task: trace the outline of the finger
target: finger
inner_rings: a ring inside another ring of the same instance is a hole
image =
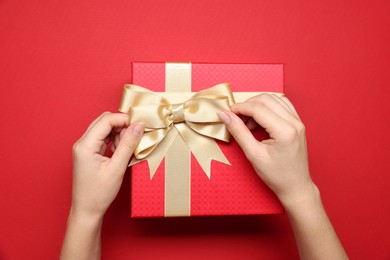
[[[128,128],[124,128],[117,134],[116,134],[111,146],[112,153],[113,152],[115,152],[116,147],[118,147],[120,141],[123,135],[127,129]]]
[[[289,121],[293,118],[293,116],[290,112],[288,106],[284,106],[279,103],[281,102],[276,101],[274,97],[271,96],[273,95],[267,94],[261,94],[254,97],[248,99],[246,102],[253,102],[262,104],[267,107],[279,116]]]
[[[253,154],[252,151],[257,145],[261,145],[254,137],[250,131],[243,122],[237,115],[232,112],[228,111],[217,113],[222,122],[224,123],[231,134],[240,146],[249,159],[250,154]]]
[[[144,130],[144,126],[140,123],[136,123],[128,127],[124,133],[111,159],[110,164],[115,170],[117,172],[124,172],[128,165],[130,159],[134,152],[134,151],[143,135]]]
[[[81,138],[83,138],[87,135],[90,130],[96,123],[101,118],[105,115],[108,114],[112,114],[109,112],[104,112],[100,115],[90,124],[85,132]]]
[[[284,119],[263,104],[254,102],[245,102],[243,103],[237,103],[232,107],[232,111],[237,114],[239,114],[252,117],[256,122],[268,132],[271,138],[276,138],[283,135],[284,130],[291,125]]]
[[[119,134],[118,134],[116,135],[115,135],[114,139],[111,144],[111,151],[114,152],[115,152],[115,150],[117,146],[119,143]]]
[[[272,96],[275,100],[276,101],[286,108],[288,110],[295,120],[290,120],[290,121],[294,126],[299,128],[300,124],[302,123],[300,118],[298,114],[297,114],[295,109],[289,101],[290,105],[283,99],[281,98],[285,98],[288,102],[288,100],[285,96],[281,97],[275,96],[277,95],[272,95]]]
[[[282,98],[274,94],[269,95],[278,103],[286,109],[291,115],[295,116],[294,112],[291,109],[286,102],[285,102],[281,99]]]
[[[128,126],[129,122],[128,115],[119,113],[108,113],[110,114],[105,114],[96,121],[95,123],[89,130],[86,134],[84,138],[84,140],[90,143],[103,142],[110,134],[113,130],[115,128],[123,128]]]
[[[252,131],[257,128],[258,124],[256,122],[253,118],[247,116],[241,115],[238,114],[239,117],[247,127],[250,131]]]
[[[109,142],[109,140],[107,137],[104,141],[103,145],[101,147],[99,152],[98,153],[103,156],[104,156],[105,153]]]
[[[115,152],[115,150],[119,142],[118,138],[119,134],[116,134],[112,141],[111,146],[111,151],[114,152]]]
[[[299,120],[300,118],[295,108],[291,102],[287,97],[283,96],[281,99],[288,105],[293,112],[298,118]]]

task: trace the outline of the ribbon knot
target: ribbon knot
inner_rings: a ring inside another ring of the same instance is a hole
[[[178,123],[186,121],[185,120],[185,118],[183,108],[183,104],[172,104],[171,107],[171,114],[169,115],[169,119],[174,123]]]
[[[130,123],[139,122],[143,122],[145,126],[145,130],[144,135],[134,153],[134,157],[130,164],[132,165],[147,159],[149,165],[151,178],[173,142],[180,135],[183,139],[199,163],[206,175],[210,178],[210,165],[212,160],[216,160],[228,164],[230,164],[214,140],[215,139],[227,142],[230,140],[230,135],[224,124],[220,120],[217,115],[219,111],[230,110],[230,106],[234,103],[234,99],[228,83],[223,83],[194,94],[191,98],[182,103],[172,104],[164,97],[142,87],[129,84],[125,85],[121,103],[119,110],[124,113],[128,113],[130,117]]]

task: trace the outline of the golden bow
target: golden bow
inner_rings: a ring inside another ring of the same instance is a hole
[[[172,104],[164,97],[142,87],[130,84],[125,85],[119,110],[124,113],[128,113],[130,117],[130,123],[139,122],[143,122],[145,129],[144,135],[141,140],[134,153],[135,156],[131,162],[130,165],[146,160],[148,161],[150,172],[151,179],[175,138],[181,136],[199,163],[206,175],[210,178],[210,166],[212,159],[231,165],[213,139],[221,140],[227,142],[230,140],[230,135],[224,124],[220,120],[216,113],[225,110],[230,110],[230,106],[234,103],[234,98],[228,83],[223,83],[213,87],[203,90],[195,94],[185,102],[177,104]]]

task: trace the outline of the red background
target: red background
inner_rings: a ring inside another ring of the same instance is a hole
[[[295,105],[306,125],[311,173],[321,191],[323,202],[343,244],[353,259],[386,259],[390,258],[389,222],[390,168],[389,164],[390,144],[389,127],[390,1],[245,1],[211,0],[184,1],[178,0],[158,1],[152,0],[60,1],[56,0],[20,1],[0,0],[0,135],[2,139],[0,186],[0,259],[53,259],[59,256],[71,199],[71,147],[93,119],[105,110],[116,111],[123,84],[130,81],[130,61],[179,61],[245,63],[285,63],[285,92]],[[293,236],[286,216],[180,218],[176,219],[130,219],[130,179],[128,173],[118,197],[106,215],[102,238],[103,259],[116,259],[292,259],[298,257]]]

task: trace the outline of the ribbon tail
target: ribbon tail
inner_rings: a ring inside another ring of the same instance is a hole
[[[130,162],[128,166],[129,167],[144,161],[146,160],[148,164],[150,175],[150,179],[152,179],[163,157],[159,158],[158,156],[149,156],[148,158],[140,159],[138,159],[134,157]]]
[[[173,127],[167,134],[163,140],[160,143],[154,150],[153,153],[149,154],[146,158],[142,159],[137,159],[135,156],[130,162],[129,166],[131,166],[140,162],[147,160],[149,168],[150,174],[150,179],[152,179],[160,164],[163,158],[164,158],[173,142],[178,134],[178,132],[177,131],[173,131]]]
[[[228,160],[220,149],[217,143],[212,138],[198,134],[187,126],[185,123],[175,124],[175,126],[178,130],[187,144],[190,150],[193,154],[197,160],[203,170],[209,179],[211,178],[211,161],[215,160],[228,165],[231,165]]]

